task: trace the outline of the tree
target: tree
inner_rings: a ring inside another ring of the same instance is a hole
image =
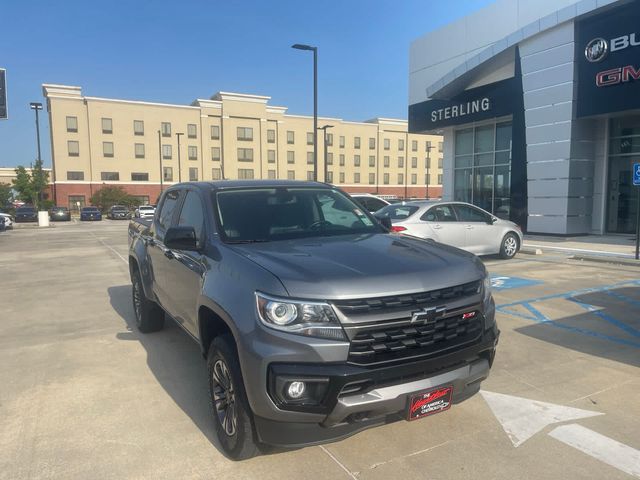
[[[24,202],[29,204],[33,204],[34,200],[34,194],[33,190],[32,185],[31,175],[29,174],[24,166],[18,166],[15,170],[16,174],[16,178],[12,180],[13,187],[16,191],[18,193],[17,197]]]
[[[45,203],[45,191],[49,183],[49,173],[42,168],[42,162],[39,158],[36,162],[31,175],[31,185],[34,196],[35,196],[34,200],[37,206],[43,207]]]
[[[94,193],[90,200],[91,204],[98,207],[104,212],[114,205],[124,205],[130,207],[135,207],[140,204],[140,200],[134,196],[130,195],[120,186],[103,186],[102,188]]]
[[[13,197],[12,189],[11,185],[4,183],[0,183],[0,208],[4,208],[10,202]]]
[[[30,175],[24,166],[19,166],[15,169],[16,175],[16,179],[12,180],[13,187],[18,193],[18,198],[23,201],[29,204],[33,204],[37,208],[44,208],[47,203],[45,197],[45,191],[49,182],[49,173],[42,169],[42,162],[38,160]]]

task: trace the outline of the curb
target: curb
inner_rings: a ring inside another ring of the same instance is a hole
[[[543,251],[539,248],[528,247],[524,246],[523,248],[522,246],[518,253],[522,254],[531,255],[542,255]]]
[[[573,255],[568,258],[572,260],[584,261],[588,261],[598,263],[604,263],[620,265],[631,266],[640,266],[640,260],[636,260],[632,258],[618,257],[611,256],[609,257],[604,256],[578,255]]]

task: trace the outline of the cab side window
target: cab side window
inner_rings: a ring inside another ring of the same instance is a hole
[[[178,221],[178,226],[189,226],[194,228],[198,245],[202,240],[202,235],[204,224],[204,214],[202,206],[202,203],[198,194],[193,191],[188,191],[181,210]]]
[[[425,214],[422,215],[421,220],[425,221],[436,222],[455,222],[457,219],[452,207],[449,205],[437,205],[428,210]]]
[[[478,222],[489,223],[490,218],[487,214],[480,210],[476,208],[470,206],[462,205],[456,205],[455,208],[459,218],[459,221],[466,222]]]
[[[175,210],[177,206],[180,195],[179,190],[174,190],[166,193],[163,201],[160,207],[160,211],[157,217],[158,228],[155,235],[159,238],[164,238],[164,233],[171,225]]]

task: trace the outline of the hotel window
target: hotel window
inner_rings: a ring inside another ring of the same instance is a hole
[[[401,173],[399,173],[397,177],[398,181],[399,186],[400,185],[404,184],[404,175]]]
[[[306,136],[307,140],[307,145],[313,145],[314,143],[314,136],[312,132],[307,132]]]
[[[101,172],[101,180],[104,181],[119,181],[119,172]]]
[[[101,119],[102,129],[102,133],[105,134],[112,134],[113,132],[112,119],[110,118],[103,118]]]
[[[331,171],[327,172],[327,177],[325,181],[329,183],[333,183],[333,172],[329,172]]]
[[[314,172],[312,171],[307,171],[307,181],[314,181]]]
[[[268,175],[268,179],[276,179],[276,170],[271,169],[267,171]]]
[[[238,169],[238,179],[254,179],[254,170],[252,169]]]
[[[344,136],[340,136],[339,139],[339,148],[345,148],[345,138]]]
[[[114,147],[113,142],[103,142],[103,156],[106,157],[113,157],[114,155]]]
[[[386,185],[390,184],[389,183],[389,173],[384,173],[383,176],[383,183]]]
[[[220,161],[221,159],[221,151],[220,147],[212,147],[211,150],[211,155],[212,161]]]
[[[68,146],[68,155],[74,157],[80,156],[79,155],[79,142],[77,141],[69,141],[67,142]]]
[[[188,124],[187,127],[187,134],[188,138],[194,139],[197,138],[197,125],[195,124]]]
[[[275,134],[275,130],[273,129],[268,129],[267,132],[267,142],[270,143],[275,143],[276,136]]]
[[[67,132],[74,133],[78,132],[78,126],[77,117],[73,116],[67,116],[66,119],[66,124]]]
[[[375,167],[375,158],[377,158],[373,155],[369,156],[369,166],[371,167]]]
[[[188,146],[188,159],[191,160],[197,160],[198,158],[197,150],[197,146],[190,146],[192,145]]]
[[[425,183],[426,185],[430,185],[431,180],[430,175],[431,174],[426,174],[425,177]]]
[[[443,160],[444,159],[440,158],[438,160],[438,168],[442,169],[443,167]]]
[[[398,166],[399,168],[403,168],[404,166],[404,158],[403,156],[399,156],[398,159]]]
[[[385,168],[389,168],[390,166],[390,157],[388,156],[384,156],[383,164]]]
[[[327,164],[329,165],[333,165],[333,153],[328,152],[327,155]]]
[[[167,122],[162,122],[161,125],[161,135],[164,137],[170,137],[171,135],[171,123]]]
[[[163,177],[164,181],[171,182],[173,181],[173,168],[171,167],[163,167]]]
[[[133,172],[131,174],[131,181],[148,181],[149,179],[149,173]]]
[[[354,137],[354,148],[356,149],[360,149],[361,145],[361,141],[360,137]]]
[[[290,180],[295,180],[295,171],[293,170],[288,170],[287,173],[287,179]]]
[[[412,157],[411,160],[411,167],[413,168],[417,168],[417,157]]]
[[[376,139],[374,138],[369,138],[369,149],[375,149]]]
[[[172,145],[168,145],[164,144],[166,145],[162,145],[162,158],[165,159],[172,159]]]
[[[267,155],[268,164],[269,163],[275,163],[276,161],[276,151],[274,150],[268,150]]]
[[[443,181],[443,176],[442,174],[438,174],[438,184],[441,185],[442,185]]]
[[[390,139],[384,139],[384,150],[390,150]]]
[[[345,166],[345,156],[344,154],[340,154],[339,157],[339,165],[341,166]]]
[[[198,168],[192,167],[190,167],[189,170],[189,181],[198,181]]]
[[[431,152],[429,151],[433,148],[432,146],[432,142],[429,140],[425,142],[425,151],[427,152]]]
[[[141,143],[136,143],[134,147],[135,151],[135,158],[145,158],[145,145]]]
[[[431,160],[428,156],[426,159],[425,157],[425,168],[431,168]]]
[[[339,182],[340,184],[344,184],[345,182],[345,174],[344,172],[340,172],[339,175]]]
[[[252,141],[253,139],[253,128],[249,127],[237,127],[237,140],[244,141]]]
[[[293,151],[287,151],[287,163],[290,164],[294,164],[295,162],[295,152]]]
[[[443,142],[438,142],[438,152],[442,153],[443,151]]]
[[[507,218],[510,207],[512,122],[503,122],[459,130],[455,131],[454,146],[454,200],[471,203],[502,218]],[[441,175],[438,175],[438,183],[441,184]]]
[[[253,149],[249,148],[239,148],[237,149],[238,161],[241,162],[252,162],[253,160]]]
[[[295,136],[294,131],[287,131],[287,135],[286,133],[287,139],[287,144],[294,144],[295,140]]]
[[[134,135],[139,136],[143,136],[144,134],[144,122],[141,120],[134,120],[133,125],[134,131]]]
[[[418,141],[416,140],[412,140],[412,151],[416,152],[417,150],[418,152]]]
[[[211,128],[211,139],[214,140],[219,140],[220,138],[220,127],[217,125],[212,125]]]
[[[307,152],[307,154],[306,159],[307,157],[306,163],[309,164],[314,164],[314,153],[312,152]]]
[[[373,173],[369,173],[369,184],[375,184],[375,174]]]
[[[212,168],[212,179],[215,180],[220,180],[222,179],[221,170],[220,168]]]
[[[360,174],[359,172],[355,172],[354,175],[354,183],[359,184],[360,182]]]
[[[84,172],[82,171],[68,171],[67,174],[67,180],[71,180],[82,181],[84,180]]]
[[[354,166],[359,168],[361,159],[360,160],[360,155],[354,155]]]
[[[399,139],[398,142],[398,150],[400,151],[404,151],[405,145],[404,146],[404,141],[403,139]]]
[[[411,174],[411,183],[412,185],[416,185],[417,183],[417,174]]]
[[[327,136],[327,146],[333,146],[333,135],[332,133],[328,133]]]

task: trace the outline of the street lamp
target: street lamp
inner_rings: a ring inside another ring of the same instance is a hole
[[[41,151],[40,141],[39,122],[39,111],[44,109],[42,103],[38,102],[30,102],[30,108],[35,111],[36,124],[37,140],[37,157],[36,168],[40,169],[42,168]],[[38,192],[38,198],[40,204],[42,201],[42,191]]]
[[[314,180],[317,181],[317,128],[318,130],[317,122],[317,118],[318,114],[317,109],[317,47],[301,44],[295,44],[291,47],[295,49],[302,50],[313,51],[313,59],[314,81],[314,122],[313,127],[314,149]]]
[[[322,127],[319,128],[324,131],[323,132],[324,155],[324,175],[323,179],[325,183],[327,183],[328,171],[328,151],[327,138],[327,134],[326,130],[330,128],[333,128],[333,125],[326,125]]]
[[[427,146],[427,171],[426,192],[426,199],[429,199],[429,193],[430,173],[430,152],[433,147],[430,141]]]
[[[180,145],[180,136],[184,136],[184,133],[176,133],[177,141],[178,164],[178,168],[179,182],[181,182],[181,164]]]

